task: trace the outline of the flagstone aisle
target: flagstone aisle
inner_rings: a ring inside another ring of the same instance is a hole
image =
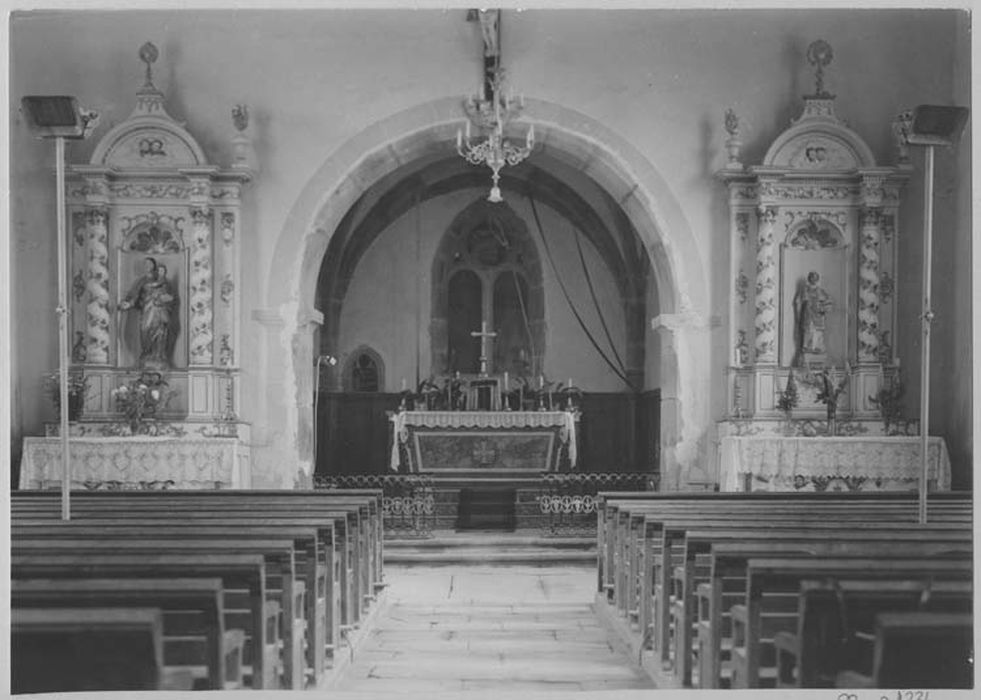
[[[379,693],[454,692],[463,690],[532,691],[593,691],[653,688],[649,678],[609,643],[591,608],[596,568],[589,566],[424,566],[406,567],[386,565],[387,603],[347,669],[334,686],[335,690]]]

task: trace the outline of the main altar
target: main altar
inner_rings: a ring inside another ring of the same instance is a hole
[[[578,414],[572,411],[400,411],[391,415],[392,431],[391,469],[398,471],[419,472],[449,472],[463,470],[477,470],[502,474],[535,474],[574,468],[577,460],[577,430]]]
[[[727,165],[716,175],[728,187],[730,261],[727,414],[718,424],[718,482],[721,490],[818,490],[917,489],[921,467],[920,426],[904,416],[901,364],[895,341],[899,327],[896,302],[899,238],[898,223],[902,190],[912,171],[905,135],[910,127],[911,114],[902,112],[889,127],[895,139],[895,163],[879,165],[867,143],[836,114],[835,96],[825,89],[825,70],[834,58],[831,46],[821,39],[810,44],[806,58],[815,71],[815,90],[803,98],[803,112],[771,143],[760,165],[740,163],[741,134],[738,116],[730,109],[725,114]],[[942,437],[929,438],[929,488],[950,488],[950,463]]]

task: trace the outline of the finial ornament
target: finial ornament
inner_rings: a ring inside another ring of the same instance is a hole
[[[242,132],[248,127],[249,121],[249,114],[247,105],[243,104],[237,104],[232,109],[232,116],[233,124],[237,131]]]
[[[897,164],[902,165],[908,165],[910,162],[908,138],[912,128],[913,115],[911,110],[906,110],[898,114],[892,125],[893,136],[895,140],[897,155]]]
[[[739,137],[739,130],[740,128],[739,119],[732,108],[727,108],[724,117],[724,127],[728,135],[725,144],[728,157],[726,168],[731,169],[741,169],[743,165],[739,162],[740,150],[742,143]]]
[[[153,88],[152,77],[152,64],[158,60],[159,52],[157,48],[153,43],[148,41],[142,45],[139,51],[139,57],[146,65],[146,69],[145,88]]]
[[[816,68],[815,72],[816,84],[815,96],[821,98],[831,98],[835,97],[824,90],[823,76],[824,68],[832,63],[833,57],[833,50],[829,43],[824,40],[820,39],[811,43],[808,47],[806,56],[809,64]]]

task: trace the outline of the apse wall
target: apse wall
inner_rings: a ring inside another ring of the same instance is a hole
[[[256,386],[267,352],[255,315],[278,312],[280,290],[269,288],[273,252],[291,207],[319,165],[367,127],[410,107],[476,91],[480,80],[479,32],[462,10],[241,10],[229,11],[64,11],[13,14],[10,23],[10,224],[13,388],[12,451],[17,459],[21,435],[38,434],[55,414],[40,389],[40,375],[57,365],[54,186],[52,146],[30,137],[17,109],[25,94],[71,94],[103,115],[93,139],[71,146],[70,162],[86,162],[97,140],[131,112],[144,72],[136,52],[146,39],[161,49],[153,80],[166,93],[168,112],[185,122],[213,162],[227,165],[231,158],[231,107],[238,102],[250,105],[261,172],[244,194],[243,267],[243,417],[250,420],[273,387]],[[826,87],[837,96],[837,112],[869,143],[879,162],[892,163],[891,121],[898,111],[923,103],[970,104],[970,52],[967,13],[944,10],[585,10],[505,12],[502,22],[503,62],[515,91],[582,113],[626,139],[667,180],[686,217],[712,288],[705,293],[713,308],[696,310],[712,322],[714,408],[721,412],[722,369],[726,364],[724,287],[729,286],[724,188],[712,175],[724,163],[722,113],[731,106],[742,120],[743,162],[759,162],[768,144],[799,114],[801,94],[813,91],[813,74],[804,57],[808,43],[822,37],[831,43],[836,57],[825,73]],[[949,237],[937,245],[934,269],[943,272],[942,317],[934,332],[934,433],[946,436],[955,460],[955,481],[969,473],[972,352],[969,249],[970,225],[969,143],[964,144],[960,161],[938,153],[938,171],[949,185],[937,210],[936,230]],[[917,159],[900,220],[900,348],[911,415],[918,404],[918,333],[921,170]]]
[[[441,239],[459,212],[476,200],[487,197],[486,189],[469,189],[430,199],[393,222],[374,242],[362,258],[348,288],[342,309],[338,349],[342,367],[347,355],[365,343],[377,351],[386,363],[386,391],[399,391],[402,377],[412,387],[416,372],[416,323],[415,298],[419,297],[419,363],[422,379],[430,374],[431,349],[428,329],[431,311],[431,266]],[[545,376],[551,381],[566,382],[569,378],[586,391],[621,391],[625,388],[590,345],[563,296],[555,271],[569,288],[570,297],[589,330],[612,359],[600,321],[584,279],[571,223],[546,205],[537,204],[544,233],[557,268],[553,270],[542,247],[531,209],[524,197],[504,191],[505,202],[528,224],[529,235],[538,249],[542,267],[545,296],[546,339]],[[625,354],[626,334],[622,301],[610,271],[581,231],[580,239],[596,295],[621,357]],[[416,252],[417,216],[419,248]]]

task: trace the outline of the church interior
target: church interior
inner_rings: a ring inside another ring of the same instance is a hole
[[[4,251],[2,460],[10,460],[12,692],[145,689],[328,689],[332,692],[582,691],[629,697],[652,688],[972,687],[974,300],[972,213],[972,12],[955,8],[241,9],[32,10],[9,13],[8,223]]]

